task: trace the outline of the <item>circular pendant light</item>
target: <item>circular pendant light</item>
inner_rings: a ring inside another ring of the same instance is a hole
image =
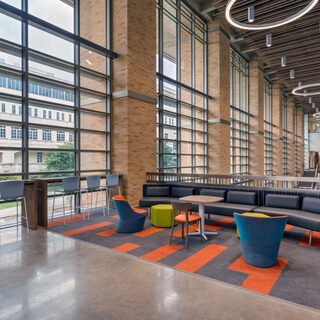
[[[320,112],[316,112],[318,113],[313,114],[313,116],[315,119],[319,121],[320,119]]]
[[[319,0],[311,0],[309,4],[307,6],[297,13],[289,17],[279,21],[265,24],[251,24],[243,23],[239,22],[233,18],[231,14],[231,10],[233,6],[236,2],[238,0],[229,0],[226,6],[225,16],[228,22],[235,27],[246,30],[263,30],[275,28],[292,22],[300,18],[306,14],[315,7]]]
[[[316,83],[315,83],[299,86],[301,87],[297,87],[292,90],[292,94],[299,96],[309,96],[320,95],[320,91],[317,91],[308,93],[307,89],[315,87],[319,87],[320,86],[320,82]]]

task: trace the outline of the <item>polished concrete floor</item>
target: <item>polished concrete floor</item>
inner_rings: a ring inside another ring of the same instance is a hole
[[[168,320],[175,319],[256,319],[287,319],[294,320],[309,319],[320,319],[320,313],[307,308],[202,277],[176,270],[116,251],[59,235],[41,229],[27,233],[25,228],[0,230],[0,319],[42,319],[91,319],[140,319],[164,319]]]

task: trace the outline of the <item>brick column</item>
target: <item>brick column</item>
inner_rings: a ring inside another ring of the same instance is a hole
[[[287,120],[288,140],[288,175],[291,176],[295,176],[295,146],[294,142],[295,138],[294,129],[294,120],[295,104],[294,99],[293,97],[289,97],[287,101]]]
[[[273,149],[272,153],[273,169],[273,175],[280,176],[284,175],[283,174],[283,134],[282,129],[283,131],[283,126],[282,119],[283,121],[282,108],[282,95],[281,86],[279,82],[274,82],[276,83],[272,83],[272,120],[274,125],[272,133],[273,133],[273,141],[272,145]]]
[[[214,98],[208,101],[208,173],[213,174],[230,174],[230,39],[227,32],[228,28],[223,25],[219,20],[209,21],[208,28],[208,94]]]
[[[264,76],[263,63],[259,61],[251,61],[249,64],[249,102],[250,106],[249,111],[254,116],[250,118],[249,137],[249,171],[251,175],[264,175]]]
[[[146,171],[156,171],[156,49],[156,6],[154,0],[148,0],[134,1],[125,0],[121,1],[113,1],[112,19],[113,41],[112,49],[119,54],[119,58],[113,61],[112,70],[113,99],[112,104],[112,171],[124,175],[124,194],[131,203],[137,203],[142,196],[142,186],[146,181]]]

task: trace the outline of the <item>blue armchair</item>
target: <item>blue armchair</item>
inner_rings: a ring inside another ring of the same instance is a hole
[[[121,233],[132,233],[137,232],[143,230],[146,217],[146,213],[138,213],[132,209],[128,202],[125,200],[121,199],[121,200],[116,198],[118,197],[113,197],[112,199],[118,214],[120,218],[115,229],[116,232]]]
[[[239,231],[241,244],[242,249],[245,261],[251,265],[263,268],[271,267],[276,264],[278,256],[280,244],[288,218],[287,216],[265,217],[260,217],[248,216],[236,213],[233,214]]]

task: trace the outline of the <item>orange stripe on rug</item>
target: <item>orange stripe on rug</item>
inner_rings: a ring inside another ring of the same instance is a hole
[[[48,218],[48,224],[47,228],[49,228],[60,225],[64,224],[64,219],[63,217],[59,217],[52,220],[51,219],[49,220]],[[69,223],[76,222],[82,220],[83,220],[83,214],[77,214],[70,216],[66,216],[66,224]],[[85,213],[85,217],[87,217],[87,213]]]
[[[183,247],[180,245],[173,244],[171,245],[167,244],[142,256],[144,259],[156,262],[168,256],[181,249]]]
[[[111,229],[109,229],[95,234],[99,236],[106,237],[110,236],[116,233],[114,228]]]
[[[119,219],[119,215],[114,215],[110,217],[113,217],[111,218]]]
[[[139,237],[146,237],[156,233],[159,232],[163,231],[163,230],[167,228],[161,228],[151,227],[146,229],[145,229],[141,231],[134,233],[132,234]]]
[[[243,256],[242,256],[234,262],[228,269],[248,274],[248,278],[241,284],[241,287],[265,294],[269,294],[269,293],[278,279],[288,262],[288,259],[283,258],[279,257],[276,265],[270,268],[261,268],[255,267],[246,263]]]
[[[299,244],[301,246],[303,246],[315,248],[319,248],[320,246],[320,232],[313,231],[312,234],[312,242],[310,246],[309,245],[309,239],[310,231],[307,231],[302,239]]]
[[[67,231],[61,233],[61,234],[69,236],[85,232],[96,229],[111,225],[113,224],[110,222],[102,222],[100,223],[99,223],[83,227]]]
[[[131,251],[135,249],[140,247],[141,246],[136,244],[130,243],[125,243],[121,245],[113,248],[113,250],[114,250],[126,253]]]
[[[228,247],[220,245],[214,244],[209,244],[209,245],[199,251],[180,263],[175,266],[175,268],[186,271],[191,272],[195,272],[202,267],[221,253]]]

